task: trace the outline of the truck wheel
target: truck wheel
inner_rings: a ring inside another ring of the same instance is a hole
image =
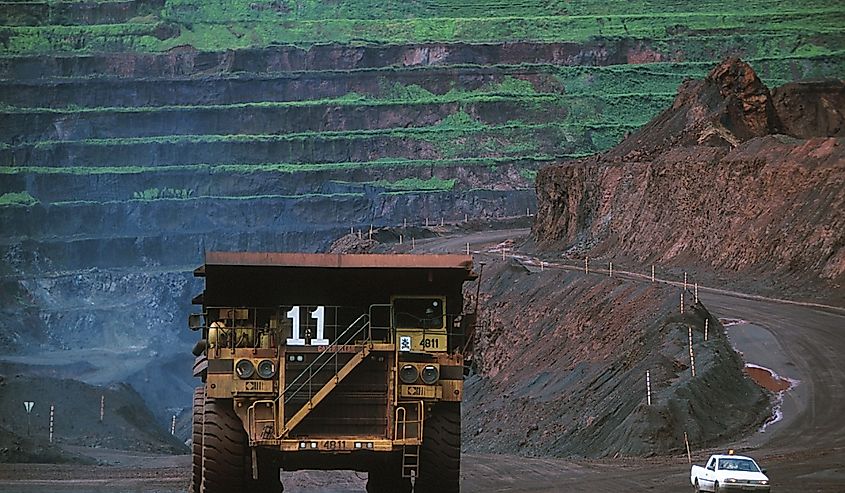
[[[205,395],[205,390],[203,386],[195,388],[193,398],[192,431],[192,458],[191,479],[189,489],[189,493],[200,493],[202,474],[203,414]]]
[[[415,486],[415,493],[459,493],[460,489],[461,418],[460,403],[450,402],[442,402],[434,405],[431,414],[424,422],[423,441],[420,451],[420,461],[419,476]]]
[[[232,400],[206,398],[204,405],[203,439],[202,450],[202,493],[236,493],[244,490],[247,469],[246,462],[249,456],[247,449],[247,436],[240,420],[234,411]]]
[[[367,493],[411,493],[411,483],[409,478],[402,478],[401,460],[392,460],[383,464],[376,469],[369,471],[366,489]]]
[[[714,493],[721,493],[721,490],[718,482],[715,482],[714,485]]]

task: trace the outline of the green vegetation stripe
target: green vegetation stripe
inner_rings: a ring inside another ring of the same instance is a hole
[[[500,158],[467,158],[439,160],[381,159],[365,162],[319,163],[218,164],[199,164],[159,166],[91,167],[51,167],[29,166],[0,167],[0,174],[10,175],[29,174],[101,175],[114,174],[130,174],[179,172],[228,173],[290,173],[398,167],[457,167],[499,165],[527,162],[544,163],[558,159],[583,157],[589,153],[548,156],[543,155]]]

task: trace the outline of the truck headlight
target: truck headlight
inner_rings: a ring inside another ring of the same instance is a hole
[[[408,384],[412,384],[416,382],[419,376],[418,369],[414,365],[406,364],[400,369],[399,376],[400,380],[404,383]]]
[[[421,373],[421,377],[423,382],[429,385],[433,384],[438,381],[439,376],[439,372],[437,367],[432,365],[426,365],[423,369]]]
[[[253,376],[255,372],[255,367],[251,361],[247,359],[241,359],[236,363],[235,367],[235,371],[239,378],[243,379],[247,379]]]
[[[727,478],[725,481],[728,483],[736,483],[737,481],[736,479],[732,478]]]
[[[276,368],[274,362],[268,359],[264,359],[259,362],[257,366],[257,372],[259,376],[263,379],[269,379],[273,377],[276,372]]]

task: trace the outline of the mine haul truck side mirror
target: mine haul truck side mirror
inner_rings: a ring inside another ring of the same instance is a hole
[[[191,330],[194,331],[204,328],[204,314],[190,314],[188,318],[188,325]]]

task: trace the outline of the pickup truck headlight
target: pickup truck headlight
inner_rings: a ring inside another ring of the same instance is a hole
[[[736,483],[737,481],[736,479],[732,478],[727,478],[725,481],[728,483]]]
[[[755,483],[762,485],[766,485],[768,484],[768,480],[759,480]]]

